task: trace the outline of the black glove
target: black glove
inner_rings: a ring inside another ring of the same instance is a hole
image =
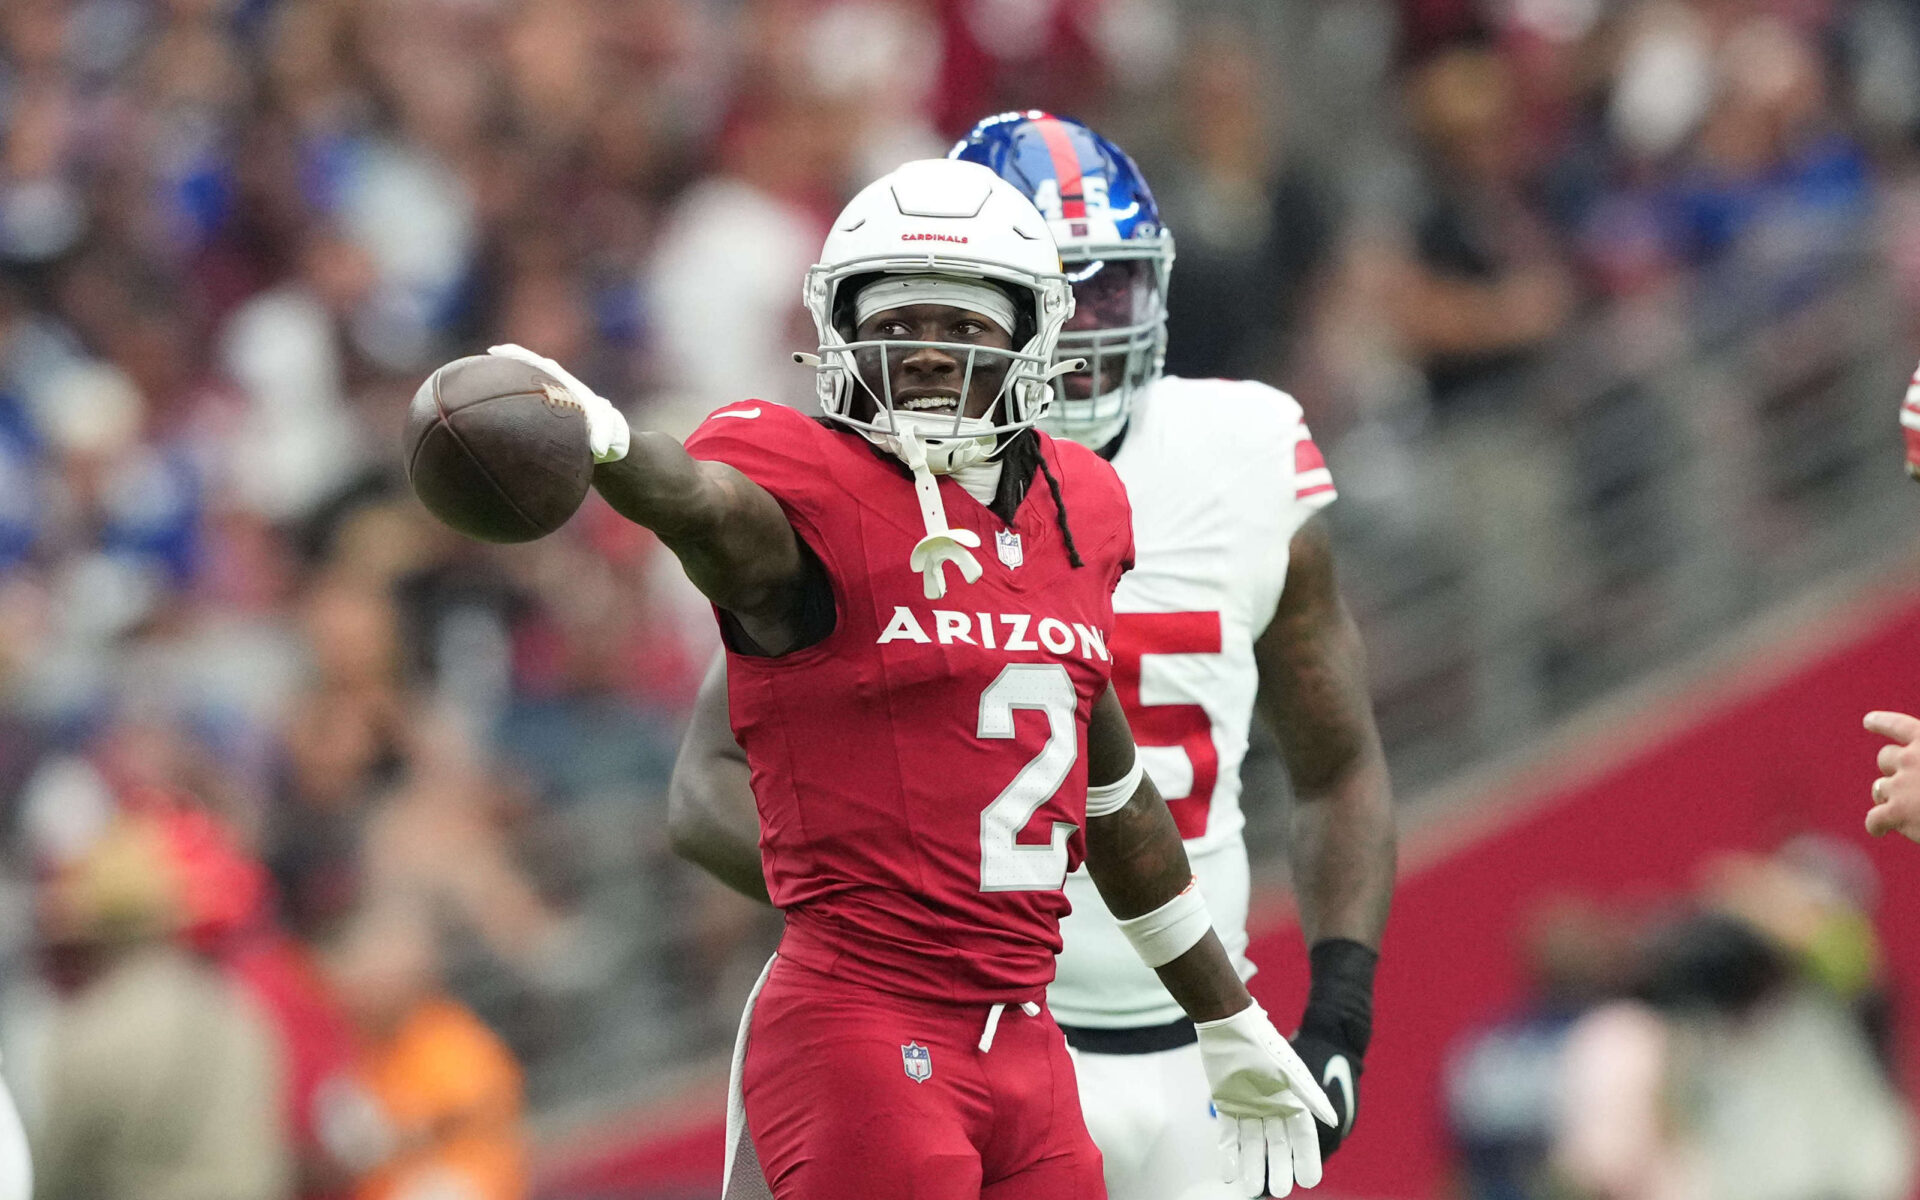
[[[1378,958],[1377,952],[1357,942],[1338,938],[1319,941],[1310,950],[1311,983],[1308,1001],[1298,1031],[1290,1042],[1321,1084],[1339,1116],[1337,1125],[1316,1124],[1323,1161],[1332,1156],[1352,1129],[1357,1114],[1362,1061],[1370,1040],[1373,977]]]

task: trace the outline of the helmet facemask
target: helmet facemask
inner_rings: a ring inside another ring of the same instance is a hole
[[[1053,400],[1053,378],[1071,368],[1058,365],[1050,352],[1052,338],[1071,303],[1064,279],[1018,280],[1000,286],[981,278],[977,267],[948,272],[921,258],[912,270],[860,271],[816,267],[807,279],[807,300],[822,336],[816,358],[818,395],[825,417],[857,430],[889,452],[904,458],[902,441],[910,436],[921,444],[929,470],[939,475],[996,457],[1010,443],[1010,436],[1037,423]],[[953,278],[958,282],[1012,294],[1013,349],[958,342],[859,338],[851,301],[871,280],[890,275],[906,281],[921,277]],[[961,363],[960,402],[952,412],[917,412],[894,396],[894,374],[901,357],[926,348],[942,350]],[[967,415],[975,383],[999,375],[998,385],[983,412]]]
[[[937,474],[953,473],[995,457],[1006,443],[1004,435],[1022,426],[1001,422],[999,415],[1011,407],[1008,394],[1013,384],[1012,366],[1024,357],[1013,351],[954,343],[892,339],[849,342],[840,353],[854,360],[853,378],[861,394],[854,397],[856,409],[862,396],[871,401],[873,413],[865,425],[878,444],[898,456],[900,439],[910,435],[923,443],[931,471]],[[952,413],[915,411],[908,407],[913,401],[896,402],[892,389],[893,363],[919,349],[944,349],[963,360],[959,402]],[[1001,378],[984,412],[971,416],[965,415],[976,381],[987,382],[994,373]],[[875,379],[881,381],[879,391],[872,386]]]
[[[1056,360],[1084,359],[1087,369],[1073,372],[1055,382],[1056,399],[1042,425],[1050,432],[1098,449],[1112,441],[1126,425],[1135,400],[1163,371],[1166,339],[1166,292],[1172,254],[1161,246],[1118,246],[1079,250],[1064,268],[1075,293],[1076,324],[1088,324],[1090,328],[1062,330],[1056,350]]]

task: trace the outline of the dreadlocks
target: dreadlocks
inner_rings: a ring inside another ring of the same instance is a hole
[[[1013,435],[1001,457],[1003,464],[998,490],[990,510],[1003,521],[1011,524],[1036,469],[1046,480],[1056,511],[1056,523],[1062,535],[1071,567],[1078,568],[1084,564],[1077,550],[1069,524],[1062,491],[1041,450],[1039,439],[1029,427]]]

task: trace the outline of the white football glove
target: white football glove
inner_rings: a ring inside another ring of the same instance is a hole
[[[1337,1122],[1336,1112],[1309,1070],[1257,1002],[1230,1017],[1196,1024],[1202,1057],[1219,1122],[1223,1179],[1248,1197],[1287,1196],[1295,1184],[1309,1188],[1321,1182],[1321,1163],[1315,1118],[1331,1126]]]
[[[489,347],[488,354],[514,359],[547,373],[564,387],[573,401],[582,409],[587,421],[591,449],[595,464],[619,461],[626,456],[630,443],[630,430],[626,419],[612,403],[597,394],[555,361],[515,344],[503,344]]]

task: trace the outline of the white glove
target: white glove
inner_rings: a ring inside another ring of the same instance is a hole
[[[1295,1184],[1310,1188],[1321,1181],[1321,1163],[1315,1118],[1331,1126],[1337,1122],[1336,1112],[1309,1070],[1257,1002],[1230,1017],[1196,1024],[1201,1054],[1219,1121],[1223,1179],[1248,1197],[1287,1196]]]
[[[488,354],[514,359],[543,371],[562,385],[586,417],[592,454],[596,464],[618,461],[626,456],[630,443],[630,430],[626,419],[611,402],[597,394],[555,361],[515,344],[490,346]]]

